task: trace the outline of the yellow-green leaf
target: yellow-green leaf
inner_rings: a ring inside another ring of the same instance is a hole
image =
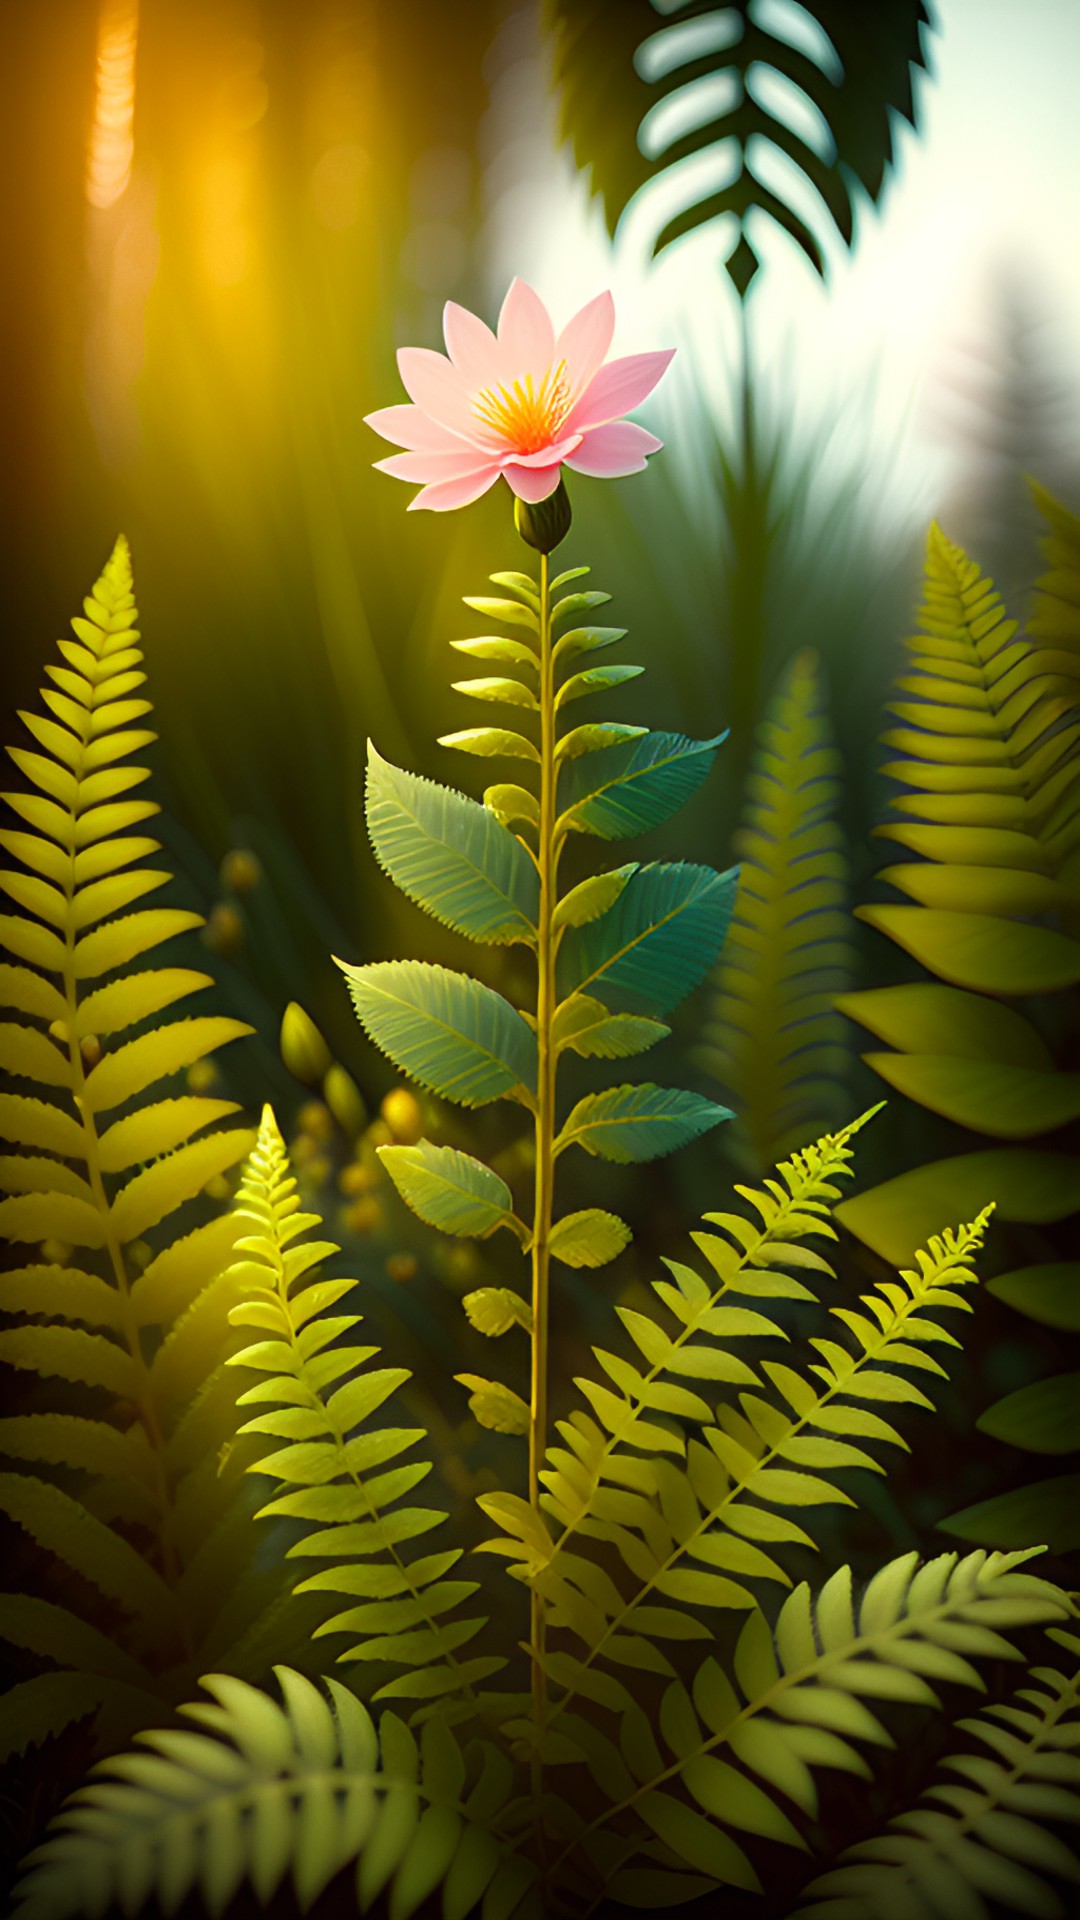
[[[72,1089],[73,1073],[70,1061],[39,1029],[24,1027],[15,1023],[0,1023],[0,1071],[30,1079],[45,1085]]]
[[[236,1102],[195,1096],[183,1096],[144,1107],[115,1123],[100,1137],[98,1151],[101,1170],[107,1173],[118,1173],[172,1151],[185,1142],[198,1130],[239,1110]]]
[[[553,1225],[549,1242],[551,1254],[565,1265],[576,1268],[597,1268],[607,1264],[621,1253],[632,1237],[628,1225],[615,1214],[594,1208],[573,1213],[562,1218]]]
[[[0,1136],[13,1140],[26,1147],[39,1147],[63,1157],[85,1158],[86,1138],[83,1128],[75,1119],[52,1104],[35,1098],[0,1093]]]
[[[120,979],[90,993],[79,1004],[77,1030],[80,1037],[89,1034],[101,1035],[122,1030],[164,1009],[190,994],[215,984],[211,976],[189,969],[149,969]]]
[[[97,1113],[116,1106],[143,1092],[158,1080],[193,1064],[215,1049],[253,1030],[245,1023],[221,1016],[205,1016],[185,1019],[147,1033],[104,1056],[88,1076],[84,1096],[90,1110]]]
[[[469,1390],[469,1408],[479,1425],[494,1431],[508,1434],[523,1435],[529,1431],[530,1419],[529,1406],[516,1392],[499,1382],[494,1382],[472,1374],[457,1374],[454,1378]]]
[[[75,977],[80,980],[95,978],[127,963],[132,959],[180,933],[201,926],[203,922],[201,915],[177,909],[149,909],[109,923],[96,929],[78,941],[75,950]]]
[[[137,1175],[123,1187],[112,1203],[110,1222],[121,1241],[128,1242],[140,1236],[187,1200],[193,1198],[210,1180],[234,1165],[250,1151],[255,1137],[251,1129],[230,1129],[187,1144]]]

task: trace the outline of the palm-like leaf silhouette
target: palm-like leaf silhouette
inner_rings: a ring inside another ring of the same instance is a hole
[[[571,140],[578,166],[589,167],[612,236],[631,199],[685,162],[690,195],[654,236],[653,252],[728,213],[737,216],[738,233],[725,265],[741,297],[745,295],[760,263],[746,220],[762,211],[791,235],[819,273],[825,273],[821,239],[806,211],[808,199],[849,247],[852,243],[856,184],[878,201],[893,154],[892,113],[914,124],[913,68],[925,66],[923,32],[932,25],[925,0],[881,0],[857,6],[850,0],[807,0],[803,6],[778,5],[777,0],[739,0],[727,7],[700,0],[546,0],[563,135]]]

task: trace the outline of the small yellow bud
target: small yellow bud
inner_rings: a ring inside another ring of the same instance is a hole
[[[350,1140],[358,1139],[364,1128],[367,1118],[367,1111],[362,1095],[349,1074],[339,1063],[333,1063],[326,1073],[323,1082],[323,1095],[327,1106]]]
[[[343,1225],[347,1231],[358,1236],[365,1236],[374,1232],[383,1224],[384,1215],[382,1206],[373,1195],[367,1195],[360,1198],[343,1212]]]
[[[323,1037],[306,1011],[295,1001],[287,1005],[282,1021],[280,1040],[280,1051],[285,1065],[294,1076],[306,1084],[313,1084],[321,1080],[330,1067],[332,1057]]]
[[[254,890],[261,880],[261,866],[256,856],[246,849],[234,849],[225,854],[220,867],[220,878],[225,887],[238,894],[245,894]]]
[[[80,1052],[84,1065],[89,1069],[95,1067],[102,1058],[102,1048],[100,1040],[97,1035],[89,1034],[82,1038],[80,1045]]]
[[[187,1071],[186,1082],[189,1092],[195,1095],[204,1095],[217,1084],[218,1078],[217,1068],[212,1060],[204,1059],[194,1063]]]
[[[244,942],[244,924],[238,911],[228,903],[219,902],[212,909],[201,935],[204,944],[213,951],[225,957],[230,957],[239,951]]]
[[[347,1164],[339,1173],[338,1182],[341,1191],[347,1195],[360,1195],[368,1192],[378,1185],[381,1176],[377,1164],[373,1166],[359,1160],[354,1160]]]
[[[423,1118],[419,1104],[414,1095],[405,1087],[391,1089],[380,1105],[380,1113],[390,1128],[396,1142],[409,1145],[414,1144],[423,1136]]]
[[[391,1280],[399,1284],[407,1282],[415,1276],[419,1265],[414,1255],[406,1252],[401,1252],[390,1255],[386,1262],[386,1271]]]
[[[205,1195],[213,1200],[221,1202],[227,1201],[231,1196],[232,1190],[228,1181],[223,1174],[217,1174],[206,1183],[202,1190]]]
[[[327,1106],[320,1101],[312,1100],[304,1103],[297,1116],[297,1123],[299,1128],[316,1140],[323,1142],[329,1141],[332,1137],[334,1124],[332,1115]]]
[[[43,1261],[47,1264],[65,1266],[70,1259],[73,1251],[71,1245],[51,1237],[41,1242],[40,1249]]]

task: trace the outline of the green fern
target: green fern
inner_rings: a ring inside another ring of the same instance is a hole
[[[976,1718],[958,1721],[957,1728],[991,1750],[952,1754],[941,1763],[965,1783],[930,1786],[921,1806],[895,1817],[886,1833],[851,1847],[834,1870],[808,1885],[816,1903],[803,1910],[806,1920],[862,1920],[869,1909],[884,1915],[901,1912],[912,1920],[989,1920],[989,1902],[1048,1920],[1065,1920],[1068,1909],[1051,1881],[1080,1882],[1080,1860],[1072,1848],[1038,1822],[1080,1822],[1080,1673],[1036,1666],[1029,1677],[1039,1685],[1020,1690],[1016,1703],[993,1704]],[[1049,1634],[1075,1658],[1080,1653],[1080,1637],[1054,1627]]]
[[[973,1553],[960,1561],[954,1553],[920,1566],[914,1552],[889,1563],[875,1575],[856,1606],[849,1569],[841,1568],[813,1598],[805,1582],[788,1595],[772,1629],[760,1610],[751,1611],[738,1639],[730,1677],[711,1654],[697,1669],[689,1688],[674,1679],[664,1692],[658,1717],[661,1743],[633,1703],[620,1721],[619,1744],[571,1722],[583,1742],[593,1782],[609,1803],[590,1820],[570,1813],[554,1875],[580,1857],[605,1878],[610,1896],[633,1905],[673,1904],[723,1885],[761,1893],[761,1880],[742,1843],[751,1835],[802,1849],[807,1844],[786,1807],[814,1818],[818,1804],[814,1769],[826,1767],[871,1777],[857,1742],[888,1748],[892,1737],[867,1701],[938,1706],[931,1679],[981,1687],[973,1659],[1020,1657],[1003,1633],[1065,1614],[1064,1598],[1041,1580],[1017,1570],[1029,1556]],[[634,1854],[658,1858],[642,1841],[642,1828],[660,1843],[666,1864],[661,1872],[627,1864]]]
[[[863,1056],[879,1075],[911,1101],[978,1134],[1010,1142],[1038,1141],[1080,1116],[1080,1076],[1057,1065],[1038,1025],[1009,1001],[1058,995],[1080,981],[1080,942],[1062,928],[1077,906],[1080,838],[1080,733],[1075,652],[1021,638],[977,566],[935,528],[930,536],[922,632],[908,643],[913,657],[892,709],[899,723],[884,740],[900,756],[884,768],[906,789],[893,800],[893,819],[878,831],[914,856],[879,876],[915,904],[860,907],[858,916],[891,939],[936,979],[843,996],[838,1005],[896,1050]],[[1074,1158],[1048,1137],[1046,1143],[964,1154],[918,1168],[844,1204],[841,1221],[887,1259],[915,1233],[934,1228],[974,1191],[995,1191],[1004,1221],[1054,1222],[1077,1208]],[[1059,1549],[1080,1543],[1080,1474],[1007,1493],[953,1518],[949,1525],[965,1536],[1003,1546],[1045,1539]],[[979,1422],[985,1431],[1037,1454],[1063,1455],[1080,1447],[1075,1373],[1038,1382],[988,1409]],[[1067,1261],[1010,1271],[992,1284],[1003,1299],[1052,1325],[1076,1327],[1075,1295],[1080,1268]]]
[[[199,1016],[160,1023],[164,1011],[213,981],[186,966],[130,966],[201,919],[168,907],[129,909],[170,880],[167,872],[141,864],[160,847],[137,831],[158,809],[132,793],[148,776],[130,757],[150,741],[127,544],[120,540],[49,674],[44,714],[23,714],[35,748],[10,751],[28,786],[3,796],[23,824],[0,839],[19,866],[0,873],[0,883],[20,911],[0,917],[0,939],[13,959],[0,967],[0,998],[18,1017],[0,1026],[0,1064],[14,1090],[0,1092],[0,1131],[19,1148],[1,1161],[0,1236],[22,1245],[23,1262],[0,1275],[0,1361],[41,1388],[0,1421],[0,1509],[41,1551],[41,1592],[0,1594],[0,1635],[45,1668],[12,1688],[5,1701],[3,1751],[11,1754],[92,1713],[99,1743],[116,1743],[184,1697],[208,1663],[243,1656],[239,1643],[282,1591],[279,1575],[252,1570],[253,1545],[239,1461],[219,1472],[219,1450],[235,1431],[232,1383],[220,1366],[230,1347],[226,1313],[236,1291],[225,1278],[236,1230],[230,1219],[177,1213],[249,1150],[250,1131],[216,1124],[237,1111],[229,1100],[159,1092],[158,1085],[249,1028],[229,1017]]]
[[[422,1430],[367,1426],[373,1416],[409,1375],[400,1367],[357,1372],[379,1349],[338,1343],[360,1323],[358,1314],[328,1314],[356,1285],[351,1279],[321,1280],[313,1276],[323,1260],[340,1251],[333,1243],[308,1237],[322,1225],[317,1215],[300,1212],[297,1189],[273,1114],[267,1107],[238,1198],[238,1219],[249,1226],[237,1243],[238,1260],[228,1277],[247,1296],[228,1315],[233,1325],[259,1329],[266,1337],[232,1355],[228,1364],[269,1376],[240,1394],[239,1405],[266,1407],[240,1427],[241,1434],[268,1435],[285,1444],[247,1466],[289,1488],[259,1512],[317,1524],[288,1554],[331,1563],[299,1584],[296,1592],[347,1597],[353,1604],[320,1623],[315,1634],[348,1634],[352,1643],[338,1658],[342,1661],[390,1663],[406,1669],[378,1689],[374,1697],[428,1701],[473,1689],[505,1664],[498,1656],[459,1658],[457,1652],[488,1625],[485,1616],[447,1620],[477,1589],[477,1582],[446,1578],[461,1557],[461,1548],[406,1559],[398,1549],[446,1521],[444,1511],[399,1503],[432,1469],[429,1461],[392,1465],[423,1436]]]
[[[853,243],[854,197],[847,173],[878,201],[893,154],[893,113],[914,124],[913,71],[925,67],[923,37],[932,22],[923,0],[895,0],[884,19],[839,0],[806,0],[811,51],[804,51],[806,35],[764,18],[753,3],[652,5],[652,0],[546,0],[563,137],[571,139],[578,167],[588,167],[612,237],[630,202],[641,194],[648,205],[653,182],[679,183],[683,161],[712,162],[711,173],[699,170],[681,209],[657,232],[653,252],[730,214],[737,216],[738,235],[725,264],[739,295],[744,297],[759,266],[752,221],[762,213],[791,236],[820,274],[826,270],[820,234],[804,217],[805,189],[809,185],[832,230],[848,247]],[[787,171],[801,175],[799,196],[786,197]],[[734,148],[734,167],[728,166],[727,145]]]
[[[210,1733],[181,1730],[144,1735],[146,1750],[107,1762],[108,1779],[87,1787],[60,1820],[58,1835],[29,1859],[21,1910],[25,1920],[65,1920],[120,1900],[125,1914],[135,1914],[155,1887],[172,1913],[194,1892],[209,1915],[221,1916],[245,1879],[264,1906],[288,1877],[298,1910],[306,1912],[333,1878],[356,1860],[356,1896],[363,1912],[385,1891],[393,1920],[407,1920],[441,1884],[445,1920],[463,1920],[482,1900],[484,1920],[538,1920],[530,1886],[536,1875],[498,1830],[508,1816],[514,1768],[490,1743],[472,1743],[465,1754],[443,1721],[429,1721],[418,1740],[391,1710],[383,1712],[377,1730],[366,1708],[340,1682],[326,1681],[330,1701],[301,1673],[277,1667],[284,1704],[225,1674],[208,1675],[203,1684],[213,1698],[183,1710]]]
[[[770,1298],[813,1298],[807,1287],[774,1268],[793,1265],[791,1236],[830,1232],[823,1193],[836,1195],[829,1176],[844,1169],[851,1130],[822,1144],[822,1160],[812,1174],[796,1157],[766,1195],[740,1189],[763,1216],[762,1230],[736,1215],[707,1216],[725,1232],[693,1236],[715,1272],[711,1284],[687,1267],[668,1262],[677,1284],[652,1283],[681,1326],[673,1337],[648,1316],[620,1307],[619,1315],[649,1367],[646,1373],[601,1348],[595,1355],[623,1397],[588,1379],[577,1381],[598,1418],[578,1413],[559,1427],[568,1447],[549,1451],[542,1506],[561,1530],[554,1538],[498,1495],[480,1497],[481,1506],[508,1529],[487,1547],[512,1558],[546,1599],[550,1626],[568,1631],[580,1646],[541,1654],[562,1695],[549,1708],[550,1727],[578,1694],[627,1709],[631,1696],[621,1680],[603,1670],[613,1665],[670,1674],[675,1670],[655,1642],[703,1637],[699,1611],[749,1608],[756,1602],[746,1579],[790,1582],[771,1549],[791,1543],[812,1547],[812,1538],[790,1513],[828,1503],[853,1504],[834,1479],[851,1466],[882,1471],[866,1443],[906,1444],[877,1408],[896,1404],[933,1405],[899,1368],[941,1377],[945,1371],[927,1348],[960,1344],[928,1312],[969,1308],[958,1290],[974,1281],[970,1258],[980,1244],[986,1217],[933,1243],[913,1269],[862,1297],[859,1310],[833,1307],[856,1348],[817,1336],[813,1382],[789,1366],[765,1359],[760,1374],[730,1350],[731,1340],[788,1337],[759,1305]],[[714,1409],[686,1380],[748,1389]],[[613,1548],[633,1579],[625,1594],[607,1569],[604,1548]],[[700,1425],[700,1438],[689,1439],[657,1422],[657,1415]],[[831,1274],[822,1258],[799,1246],[798,1266]]]
[[[747,787],[743,823],[735,843],[741,868],[732,923],[715,978],[716,992],[697,1058],[721,1083],[738,1116],[729,1133],[755,1172],[821,1133],[825,1124],[839,1118],[848,1056],[845,1023],[833,1006],[834,995],[849,987],[853,957],[846,903],[846,863],[836,813],[839,759],[829,744],[817,658],[805,651],[792,660],[764,721]]]

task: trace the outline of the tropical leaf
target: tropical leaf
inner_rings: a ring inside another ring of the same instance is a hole
[[[339,960],[356,1012],[367,1035],[406,1073],[441,1096],[466,1106],[483,1105],[520,1086],[533,1090],[536,1082],[536,1039],[518,1012],[494,990],[462,974],[423,962],[383,962],[357,968]]]
[[[701,980],[723,943],[734,901],[736,875],[693,865],[652,863],[633,872],[610,909],[585,924],[568,927],[560,949],[557,979],[560,995],[583,991],[604,1001],[614,1011],[653,1015],[669,1012]]]
[[[838,756],[829,744],[822,686],[815,656],[803,652],[787,668],[760,731],[735,847],[740,863],[733,921],[715,977],[716,993],[696,1058],[723,1086],[739,1116],[733,1134],[755,1171],[822,1132],[825,1123],[839,1119],[848,1057],[845,1021],[834,1009],[834,996],[850,984],[853,930],[846,909],[846,863],[836,813],[840,790]]]
[[[536,868],[521,844],[487,807],[461,794],[393,767],[369,742],[365,816],[372,845],[381,866],[408,897],[445,924],[471,938],[494,943],[534,939],[539,899]]]
[[[893,115],[914,123],[913,72],[925,66],[924,36],[932,21],[923,0],[900,0],[882,20],[837,0],[809,0],[798,25],[746,5],[663,6],[664,21],[649,0],[547,0],[563,137],[571,139],[578,167],[588,168],[611,235],[639,193],[649,207],[653,181],[682,187],[682,208],[655,234],[653,252],[725,216],[736,216],[739,236],[727,256],[727,270],[743,297],[759,265],[754,222],[762,213],[790,234],[819,273],[825,273],[822,222],[849,247],[853,241],[856,181],[877,201],[894,154]],[[813,225],[805,215],[808,187],[816,209]],[[671,207],[671,192],[656,202]]]
[[[496,1752],[484,1774],[483,1815],[477,1820],[463,1755],[450,1728],[436,1721],[417,1742],[395,1713],[385,1710],[377,1728],[366,1708],[338,1681],[325,1680],[325,1693],[293,1669],[276,1667],[283,1703],[226,1674],[208,1674],[202,1684],[211,1698],[183,1709],[204,1731],[178,1730],[147,1733],[143,1750],[110,1760],[107,1779],[89,1786],[58,1818],[45,1843],[31,1857],[18,1893],[23,1920],[66,1920],[85,1912],[88,1891],[102,1908],[115,1902],[134,1916],[155,1893],[173,1910],[192,1896],[213,1916],[221,1915],[245,1882],[264,1906],[289,1876],[293,1901],[305,1913],[339,1871],[356,1864],[356,1896],[363,1911],[385,1890],[397,1920],[408,1920],[441,1885],[445,1912],[459,1920],[483,1900],[485,1914],[538,1916],[528,1892],[536,1871],[493,1829],[508,1801],[515,1774]]]

